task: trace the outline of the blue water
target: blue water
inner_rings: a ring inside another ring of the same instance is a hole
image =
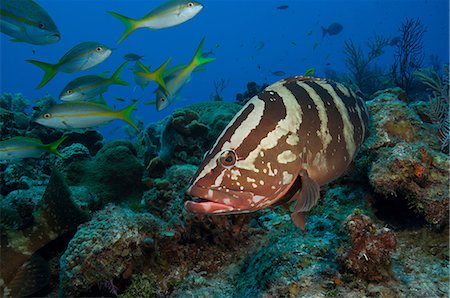
[[[214,89],[214,80],[226,79],[230,82],[221,95],[227,100],[233,101],[236,93],[243,92],[248,81],[273,83],[281,78],[270,73],[282,69],[286,74],[281,77],[303,74],[310,67],[316,68],[316,76],[323,76],[326,68],[346,73],[343,50],[344,41],[351,39],[357,44],[364,45],[374,33],[392,37],[399,35],[398,29],[406,18],[419,18],[427,29],[424,39],[425,65],[429,64],[429,55],[437,55],[444,64],[449,62],[449,5],[447,0],[343,1],[203,1],[204,8],[196,17],[178,26],[160,30],[139,29],[117,46],[116,42],[123,33],[123,24],[105,11],[114,11],[130,17],[139,18],[164,1],[96,0],[71,0],[45,1],[36,1],[47,10],[59,28],[62,38],[58,43],[42,46],[9,42],[10,37],[1,34],[1,92],[23,93],[31,101],[39,98],[48,93],[56,98],[68,82],[81,75],[113,71],[123,62],[123,55],[130,52],[143,55],[145,64],[157,67],[168,58],[172,57],[171,65],[189,62],[201,38],[206,37],[204,51],[213,50],[217,60],[207,65],[207,71],[194,73],[192,80],[181,92],[182,99],[175,102],[167,109],[158,113],[154,106],[142,105],[144,101],[154,100],[153,90],[157,86],[153,83],[142,92],[140,88],[134,88],[133,76],[128,66],[121,76],[130,86],[113,86],[103,96],[111,106],[118,108],[128,105],[132,99],[143,97],[134,116],[139,117],[146,123],[162,119],[175,109],[197,102],[209,101]],[[59,73],[45,87],[35,90],[43,75],[43,71],[23,60],[32,59],[48,62],[57,62],[62,55],[76,44],[84,41],[99,41],[115,49],[110,58],[90,70],[71,74]],[[122,123],[117,121],[100,128],[107,139],[123,136]],[[321,25],[325,27],[334,22],[342,24],[344,28],[339,35],[322,37]],[[389,68],[393,60],[394,48],[387,47],[383,56],[376,62],[382,67]],[[117,97],[122,97],[130,101],[125,103],[113,100]],[[289,5],[288,9],[280,10],[276,6]]]

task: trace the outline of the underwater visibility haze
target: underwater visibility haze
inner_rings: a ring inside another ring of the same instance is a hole
[[[449,109],[449,2],[442,0],[245,1],[133,0],[0,0],[0,297],[449,297],[449,152],[450,132]]]

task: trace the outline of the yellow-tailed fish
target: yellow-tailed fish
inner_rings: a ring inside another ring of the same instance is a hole
[[[195,1],[179,0],[172,0],[174,1],[169,1],[159,6],[144,16],[140,19],[133,19],[111,11],[109,13],[119,19],[125,26],[125,31],[117,43],[119,43],[123,40],[130,34],[139,28],[160,29],[175,26],[185,22],[192,18],[200,12],[203,7],[203,5]]]
[[[38,4],[31,0],[0,0],[0,31],[14,38],[12,41],[26,42],[31,44],[42,45],[54,43],[60,40],[61,37],[56,25],[48,13]]]
[[[308,77],[306,76],[311,76],[315,74],[315,68],[310,68],[306,70],[303,76]]]
[[[182,68],[175,67],[173,71],[169,73],[164,77],[164,81],[167,87],[168,92],[161,87],[156,90],[156,107],[158,111],[162,110],[172,103],[173,101],[178,95],[180,91],[183,87],[190,79],[193,71],[198,67],[205,64],[215,60],[215,58],[207,58],[202,56],[202,48],[205,38],[203,38],[198,46],[194,56],[188,65]],[[136,73],[139,75],[145,75],[145,73]]]
[[[90,75],[86,75],[75,79],[66,85],[60,94],[59,98],[64,101],[81,101],[88,100],[97,96],[107,91],[110,85],[114,84],[127,86],[128,83],[119,78],[121,72],[125,66],[129,61],[125,61],[113,74],[110,78],[106,77],[102,74]]]
[[[149,80],[153,80],[162,88],[167,91],[168,91],[165,83],[164,76],[166,68],[172,58],[168,58],[159,68],[152,72],[151,73],[150,68],[146,67],[142,62],[138,61],[135,62],[134,71],[135,76],[134,77],[135,82],[142,88],[146,87],[149,83]]]
[[[111,55],[112,51],[109,47],[97,42],[83,42],[78,44],[68,51],[56,64],[52,64],[34,60],[24,60],[41,68],[45,73],[43,78],[37,87],[37,89],[42,87],[55,76],[58,71],[66,73],[71,73],[86,70],[104,61]]]
[[[4,141],[0,141],[0,160],[9,160],[27,158],[37,158],[41,156],[45,152],[49,152],[61,157],[61,154],[57,150],[58,146],[67,139],[67,136],[64,136],[56,141],[48,144],[43,144],[39,139],[26,137],[15,137]]]
[[[113,110],[107,106],[88,102],[68,102],[55,105],[47,110],[34,121],[47,127],[66,129],[74,129],[94,127],[107,123],[113,120],[119,119],[125,121],[138,131],[137,126],[132,122],[131,113],[138,102],[137,100],[129,106],[119,111]]]

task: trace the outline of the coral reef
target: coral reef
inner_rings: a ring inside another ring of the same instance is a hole
[[[351,248],[341,257],[344,267],[353,272],[359,277],[371,281],[379,281],[390,279],[391,261],[391,256],[396,247],[396,239],[394,233],[387,228],[378,229],[372,222],[369,217],[359,212],[355,212],[346,219],[345,226],[350,236]]]
[[[6,110],[13,112],[24,112],[29,106],[29,101],[20,93],[13,94],[9,93],[3,93],[0,97],[0,108]]]
[[[110,205],[96,214],[92,220],[85,224],[81,225],[69,244],[67,249],[60,259],[61,272],[60,277],[60,296],[71,296],[80,295],[102,282],[129,278],[139,265],[138,261],[147,249],[152,249],[153,243],[153,235],[158,232],[161,224],[159,220],[150,214],[136,214],[129,210]]]
[[[142,132],[138,138],[137,147],[139,153],[138,156],[143,156],[145,163],[149,165],[147,171],[149,177],[160,177],[168,166],[179,163],[198,164],[201,162],[203,155],[210,147],[224,128],[240,108],[240,105],[224,102],[207,102],[205,103],[195,104],[183,109],[176,110],[172,115],[159,122],[151,124]]]
[[[77,156],[84,156],[83,159],[75,161],[66,166],[66,173],[68,181],[73,185],[82,186],[86,186],[93,192],[105,203],[114,201],[137,200],[141,197],[144,187],[141,181],[144,170],[144,168],[140,161],[136,156],[136,151],[131,143],[128,141],[115,140],[108,143],[100,149],[94,157],[90,158],[83,152]],[[63,154],[67,153],[63,150]]]
[[[70,192],[62,176],[56,170],[52,175],[41,200],[34,192],[32,197],[22,195],[18,191],[16,198],[12,193],[7,201],[10,207],[14,207],[21,217],[22,225],[18,229],[9,229],[2,224],[0,254],[2,269],[0,278],[4,281],[1,286],[2,292],[12,296],[27,296],[47,285],[36,281],[49,281],[42,278],[44,273],[48,276],[48,271],[40,260],[36,266],[32,260],[37,259],[36,253],[39,249],[68,232],[76,229],[78,225],[88,220],[88,215],[80,210],[72,201]],[[25,206],[25,215],[19,214]],[[70,212],[61,212],[61,210],[70,210]],[[28,223],[24,225],[25,219]]]
[[[260,85],[253,81],[247,83],[245,92],[243,93],[237,93],[236,95],[235,102],[238,104],[243,105],[250,99],[261,92],[264,89],[268,86],[268,84],[264,84]]]
[[[388,199],[395,200],[399,197],[407,199],[407,207],[411,208],[430,223],[439,226],[445,225],[448,221],[448,206],[449,202],[448,181],[449,160],[446,155],[441,153],[439,141],[436,137],[436,128],[432,124],[424,122],[407,104],[399,99],[402,93],[396,89],[380,91],[373,100],[367,102],[372,119],[373,125],[370,136],[363,146],[356,160],[357,167],[363,172],[368,173],[369,182],[374,188],[375,192]]]

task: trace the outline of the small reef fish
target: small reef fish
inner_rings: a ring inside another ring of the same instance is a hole
[[[279,10],[285,10],[289,8],[289,6],[287,5],[281,5],[277,7],[275,7]]]
[[[133,19],[114,12],[107,12],[119,19],[125,26],[125,31],[117,43],[119,43],[125,39],[129,35],[136,30],[140,28],[159,29],[175,26],[185,22],[197,15],[202,9],[203,5],[195,1],[179,0],[172,0],[174,1],[169,1],[159,6],[140,19]]]
[[[391,46],[396,46],[400,44],[401,42],[401,38],[400,36],[396,36],[396,37],[391,38],[389,41],[388,45]]]
[[[343,29],[343,27],[341,24],[337,23],[333,23],[327,28],[321,27],[322,29],[322,37],[323,37],[328,33],[330,36],[339,34]]]
[[[143,89],[149,84],[150,80],[155,81],[161,88],[167,92],[169,92],[165,82],[164,76],[165,74],[166,68],[172,58],[168,58],[160,67],[155,70],[156,71],[151,72],[149,67],[145,66],[141,61],[136,61],[133,68],[134,74],[134,81]]]
[[[198,46],[193,58],[187,66],[175,67],[167,73],[167,75],[164,79],[165,84],[167,87],[167,91],[160,86],[156,91],[156,106],[158,112],[170,105],[177,96],[185,84],[189,82],[193,71],[200,66],[215,60],[215,58],[208,58],[202,56],[202,49],[204,42],[205,38],[203,38]],[[146,77],[150,77],[148,72],[138,72],[137,75],[141,75]]]
[[[104,61],[111,55],[112,51],[109,47],[97,42],[83,42],[78,44],[68,51],[56,64],[52,64],[34,60],[24,60],[39,67],[45,72],[43,78],[37,87],[39,89],[49,82],[56,74],[59,71],[66,73],[71,73],[86,70]]]
[[[257,51],[258,51],[262,50],[265,46],[265,45],[264,41],[260,41],[256,47],[255,47]]]
[[[186,193],[194,198],[185,202],[185,208],[190,212],[216,215],[246,213],[292,201],[298,202],[291,216],[294,223],[301,228],[305,227],[305,212],[312,209],[320,197],[320,187],[342,175],[346,170],[368,134],[369,115],[365,102],[346,86],[333,81],[301,76],[295,76],[276,82],[248,101],[223,131],[212,148],[205,156]]]
[[[2,0],[0,3],[0,31],[14,38],[12,41],[24,42],[37,45],[43,45],[50,44],[60,41],[61,36],[56,25],[48,13],[38,4],[31,0]]]
[[[125,61],[113,74],[110,78],[106,77],[101,74],[91,75],[87,75],[76,78],[65,86],[60,94],[59,98],[63,101],[81,101],[88,100],[97,96],[107,91],[110,85],[114,84],[128,86],[128,83],[119,78],[121,72],[125,66],[129,61]]]
[[[312,30],[310,30],[309,32],[308,30],[307,37],[311,36],[312,32]]]
[[[64,136],[54,142],[49,144],[44,144],[38,139],[26,137],[16,137],[6,140],[0,142],[0,160],[9,160],[27,158],[37,158],[41,156],[45,152],[49,152],[56,155],[61,157],[61,154],[57,150],[60,144],[66,140],[68,136]]]
[[[281,70],[277,70],[275,71],[271,71],[271,74],[277,76],[283,76],[287,74],[283,71]]]
[[[317,41],[315,41],[313,45],[313,50],[315,50],[318,46],[319,45]]]
[[[128,61],[137,61],[141,60],[144,56],[139,55],[134,53],[129,53],[125,55],[124,54],[124,59]]]
[[[109,122],[118,119],[125,121],[138,131],[137,126],[132,122],[131,113],[138,102],[136,101],[129,106],[121,110],[117,111],[113,110],[105,105],[87,102],[68,102],[55,105],[47,110],[34,121],[47,127],[66,129],[74,129],[95,127]]]

